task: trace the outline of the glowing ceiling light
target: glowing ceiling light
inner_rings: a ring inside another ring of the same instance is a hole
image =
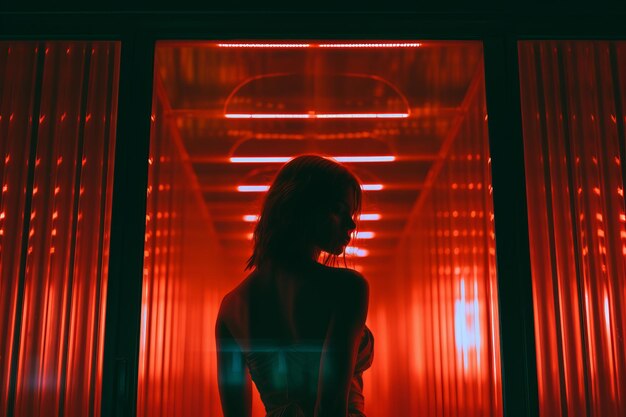
[[[306,48],[310,47],[329,48],[386,48],[421,47],[423,43],[413,42],[365,42],[361,43],[355,42],[349,43],[329,43],[321,44],[299,43],[218,43],[217,47],[244,48]]]
[[[383,185],[381,184],[362,184],[361,186],[362,190],[371,191],[383,190]]]
[[[359,220],[364,221],[375,221],[380,220],[381,216],[380,214],[376,213],[364,213],[359,216]]]
[[[364,257],[368,255],[369,251],[367,250],[352,246],[347,246],[345,249],[345,253],[351,255],[355,255],[358,257]]]
[[[283,163],[288,161],[292,159],[292,157],[231,157],[229,162],[236,163]]]
[[[358,217],[360,221],[373,221],[380,220],[381,215],[377,213],[370,213],[366,214],[362,214]],[[375,236],[375,232],[357,232],[357,238],[365,239],[369,239]],[[243,220],[246,222],[254,222],[258,221],[259,215],[249,214],[247,215],[243,215]]]
[[[318,119],[402,119],[406,117],[410,117],[408,113],[334,113],[330,114],[315,114],[314,117]]]
[[[312,46],[307,43],[219,43],[217,47],[225,47],[248,48],[304,48]]]
[[[241,185],[237,186],[237,190],[241,192],[264,192],[270,189],[270,185]],[[362,184],[362,190],[373,191],[382,190],[384,185],[380,184]]]
[[[363,231],[361,232],[357,232],[356,234],[356,238],[359,239],[371,239],[375,236],[374,232],[368,231]]]
[[[336,114],[314,114],[315,119],[316,118],[332,119],[339,118],[404,118],[408,117],[408,113],[338,113]]]
[[[229,119],[355,119],[390,118],[406,118],[410,115],[407,113],[347,113],[325,114],[317,114],[313,112],[308,113],[291,113],[283,114],[261,113],[228,113],[224,116]]]
[[[396,160],[395,156],[341,156],[339,157],[332,157],[336,160],[340,162],[391,162]]]
[[[376,43],[339,43],[319,44],[318,46],[322,48],[380,48],[389,47],[393,48],[402,47],[418,47],[422,46],[422,43],[410,42],[394,42],[390,43],[386,42],[380,42]]]
[[[391,162],[396,160],[395,156],[336,156],[331,158],[336,160],[339,162]],[[231,157],[229,162],[236,163],[284,163],[290,161],[294,157]]]
[[[263,192],[268,190],[269,189],[269,185],[240,185],[242,186],[237,186],[237,190],[241,192]]]
[[[225,114],[225,118],[240,119],[303,119],[312,118],[312,115],[308,114],[263,114],[259,113],[257,114]]]

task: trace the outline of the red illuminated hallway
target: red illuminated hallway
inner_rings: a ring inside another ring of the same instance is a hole
[[[482,61],[479,43],[359,43],[217,44],[172,42],[157,45],[148,203],[138,415],[164,415],[181,400],[181,413],[220,414],[215,381],[215,353],[211,333],[219,302],[227,290],[244,278],[243,268],[251,250],[250,237],[262,194],[278,168],[293,155],[314,152],[336,158],[350,166],[364,182],[364,215],[354,242],[346,250],[350,265],[365,274],[372,288],[368,325],[377,337],[376,362],[364,376],[367,413],[373,416],[395,414],[433,414],[446,410],[462,415],[474,413],[500,415],[500,394],[495,273]],[[194,388],[176,392],[183,380],[195,380]],[[264,415],[261,401],[256,397],[255,415]],[[175,359],[163,362],[168,348]],[[207,76],[206,62],[214,63]],[[428,382],[437,379],[442,389]]]

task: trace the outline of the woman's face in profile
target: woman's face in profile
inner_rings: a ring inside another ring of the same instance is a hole
[[[351,239],[351,233],[357,227],[352,217],[354,210],[354,198],[352,190],[345,192],[343,198],[330,203],[330,207],[326,210],[320,213],[316,227],[316,239],[315,243],[318,248],[331,254],[338,255],[342,253]]]

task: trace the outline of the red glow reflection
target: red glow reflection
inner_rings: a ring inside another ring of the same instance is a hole
[[[462,355],[462,361],[464,369],[467,369],[469,361],[469,353],[471,352],[475,357],[480,367],[480,357],[476,355],[481,345],[479,307],[477,281],[474,281],[473,291],[475,296],[470,301],[466,298],[465,279],[461,277],[460,284],[460,295],[455,302],[455,339],[457,351]]]

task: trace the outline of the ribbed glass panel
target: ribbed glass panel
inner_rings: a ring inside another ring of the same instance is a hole
[[[120,44],[113,42],[0,42],[0,173],[3,188],[0,200],[0,329],[0,389],[0,414],[13,411],[13,416],[98,416],[100,412],[101,375],[114,152]]]
[[[626,73],[626,42],[556,41],[525,41],[519,43],[519,54],[529,222],[533,284],[538,382],[541,415],[545,417],[564,416],[611,416],[626,415],[626,353],[623,340],[626,333],[626,220],[624,206],[624,108]]]

